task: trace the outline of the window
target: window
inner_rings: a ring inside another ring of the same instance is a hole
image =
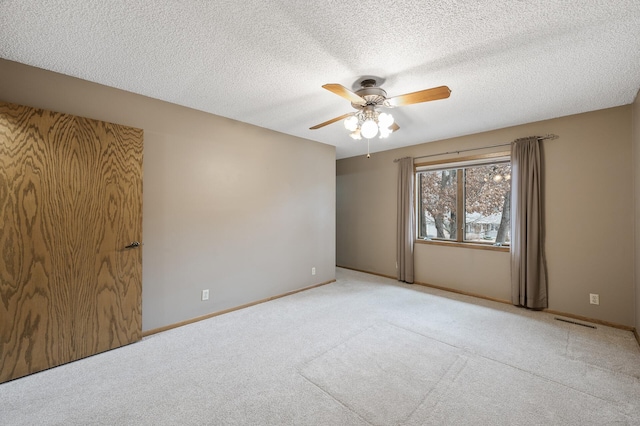
[[[417,212],[417,239],[431,241],[446,241],[462,243],[470,243],[499,246],[508,246],[510,242],[510,198],[511,168],[509,157],[503,153],[498,157],[468,159],[454,163],[422,164],[416,165]]]

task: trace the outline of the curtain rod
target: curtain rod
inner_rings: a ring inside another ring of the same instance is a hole
[[[494,145],[475,148],[464,149],[462,150],[452,151],[434,154],[426,155],[424,156],[414,157],[414,161],[416,159],[426,158],[436,156],[451,154],[458,154],[464,152],[479,150],[510,145],[514,142],[510,142],[508,143],[498,144]],[[560,136],[553,134],[548,134],[544,136],[538,136],[537,138],[540,140],[551,140],[558,139]],[[400,161],[400,159],[395,159],[394,162]]]

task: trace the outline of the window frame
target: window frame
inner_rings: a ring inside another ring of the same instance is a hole
[[[414,164],[414,180],[415,184],[414,207],[417,219],[419,214],[419,199],[420,187],[418,179],[419,173],[425,171],[432,171],[457,169],[456,177],[457,181],[456,206],[457,212],[462,212],[462,223],[456,223],[457,231],[456,236],[456,240],[434,239],[419,238],[419,219],[415,224],[415,243],[423,244],[470,248],[475,249],[510,252],[510,245],[498,245],[489,242],[465,241],[464,238],[466,233],[465,190],[464,173],[459,172],[468,167],[478,166],[511,162],[509,151],[501,151],[499,152],[488,153],[460,158],[452,158],[435,161],[423,162]]]

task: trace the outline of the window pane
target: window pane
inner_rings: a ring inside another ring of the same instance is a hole
[[[456,240],[457,236],[456,215],[457,180],[457,169],[420,172],[418,176],[418,232],[419,238],[432,238]]]
[[[509,162],[489,165],[465,168],[465,241],[476,242],[486,242],[503,245],[508,245],[510,241],[510,197],[511,167]]]

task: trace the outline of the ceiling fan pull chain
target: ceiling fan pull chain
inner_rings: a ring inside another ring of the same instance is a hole
[[[370,139],[367,138],[367,158],[370,158],[369,147]]]

